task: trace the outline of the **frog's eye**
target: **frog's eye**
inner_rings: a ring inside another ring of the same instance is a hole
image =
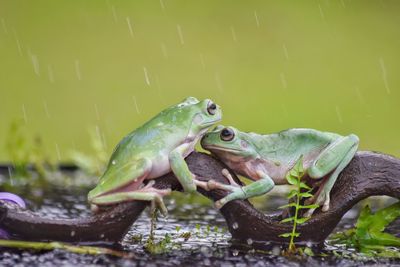
[[[217,108],[216,104],[210,101],[208,104],[207,108],[207,112],[211,115],[214,115],[216,112]]]
[[[224,141],[230,141],[234,138],[235,134],[233,130],[229,128],[225,128],[221,131],[220,136],[220,138]]]

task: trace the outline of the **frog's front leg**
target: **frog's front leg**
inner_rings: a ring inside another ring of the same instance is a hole
[[[215,207],[219,209],[223,207],[227,203],[230,201],[240,199],[247,199],[253,197],[262,195],[268,192],[273,188],[275,184],[271,177],[270,177],[265,173],[259,171],[258,174],[261,178],[258,180],[250,184],[245,186],[241,186],[236,183],[233,179],[228,170],[224,169],[222,173],[229,181],[231,185],[221,184],[223,183],[218,183],[212,180],[208,184],[209,189],[223,189],[221,190],[231,191],[231,193],[219,200],[215,202]]]
[[[315,195],[306,201],[307,205],[313,203],[322,206],[322,211],[326,211],[329,210],[330,200],[330,192],[338,176],[341,172],[350,162],[354,156],[358,148],[359,140],[357,136],[352,134],[338,139],[323,150],[319,156],[307,170],[308,175],[312,178],[319,179],[329,175],[326,179],[327,179],[321,186]],[[306,216],[311,216],[315,209],[309,209],[305,215]]]
[[[182,186],[185,192],[192,192],[196,191],[196,185],[194,181],[195,177],[190,171],[185,160],[183,156],[185,152],[188,148],[189,144],[186,143],[179,146],[169,153],[169,161],[171,169]]]

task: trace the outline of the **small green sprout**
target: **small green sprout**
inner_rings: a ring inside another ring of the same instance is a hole
[[[300,233],[296,232],[297,225],[306,222],[309,218],[307,217],[299,218],[299,211],[302,209],[306,209],[317,208],[319,205],[301,205],[301,199],[310,197],[314,196],[311,193],[311,188],[303,182],[301,180],[305,173],[303,167],[303,157],[300,157],[295,165],[286,177],[288,183],[296,187],[290,191],[287,197],[289,200],[295,197],[295,202],[290,203],[279,208],[289,208],[293,207],[295,210],[294,216],[286,218],[281,221],[282,223],[293,222],[292,232],[282,234],[279,236],[286,238],[290,238],[289,243],[288,252],[293,253],[297,252],[294,239],[300,236]]]

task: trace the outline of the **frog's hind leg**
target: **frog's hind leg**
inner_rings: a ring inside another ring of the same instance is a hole
[[[359,140],[356,135],[351,134],[351,135],[340,138],[325,148],[319,156],[309,168],[307,172],[310,177],[315,179],[319,179],[327,176],[320,188],[314,196],[307,200],[306,204],[316,203],[314,204],[323,205],[322,211],[326,211],[329,209],[330,201],[330,192],[337,178],[341,172],[350,162],[354,156],[358,148]],[[309,209],[305,215],[310,217],[315,210],[315,209]]]
[[[94,200],[92,204],[98,205],[107,204],[107,205],[111,204],[115,204],[134,200],[151,201],[158,207],[163,215],[167,215],[167,210],[163,201],[163,197],[171,193],[171,189],[157,189],[153,187],[154,183],[154,180],[151,180],[147,185],[141,188],[134,191],[118,192],[100,197]]]

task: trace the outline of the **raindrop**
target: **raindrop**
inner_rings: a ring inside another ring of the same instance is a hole
[[[254,11],[255,21],[256,19],[256,24],[259,29],[260,26],[259,19],[256,11]]]
[[[249,245],[253,244],[253,240],[250,238],[247,239],[247,244]]]
[[[6,35],[7,33],[8,35],[8,29],[7,31],[6,23],[4,18],[1,19],[3,29]]]
[[[380,57],[379,61],[382,73],[382,76],[386,90],[389,95],[390,93],[390,89],[388,84],[386,68],[385,63],[382,57]]]
[[[233,26],[230,27],[231,31],[232,37],[235,42],[237,42],[237,38],[235,30]]]
[[[71,233],[71,237],[74,237],[75,235],[75,231],[71,231],[70,235]]]
[[[116,161],[114,159],[112,162],[112,165],[115,165],[116,163]]]
[[[162,53],[165,59],[168,59],[168,55],[166,45],[163,43],[161,43],[161,47]]]
[[[286,59],[289,60],[289,56],[287,48],[285,42],[283,45],[284,54]]]
[[[239,255],[239,251],[237,250],[233,250],[232,253],[232,255],[236,257],[237,256]]]
[[[181,26],[178,24],[177,25],[177,29],[181,45],[184,45],[184,40]]]
[[[239,226],[237,222],[235,222],[232,224],[232,228],[236,230],[237,228],[238,230]]]
[[[39,61],[37,55],[32,54],[31,57],[32,62],[35,74],[38,76],[40,76],[40,70]]]
[[[80,63],[79,60],[75,60],[75,67],[76,73],[78,80],[81,80],[82,79],[80,67]]]
[[[126,17],[126,22],[127,20],[128,27],[131,37],[134,37],[133,31],[130,18],[128,17]]]
[[[344,123],[343,122],[339,106],[336,106],[336,112],[338,119],[340,123]]]
[[[284,89],[288,88],[287,87],[287,82],[285,76],[283,72],[281,72],[280,75],[281,82]]]
[[[272,254],[277,256],[281,254],[281,248],[278,246],[274,246],[272,249]]]
[[[55,82],[53,81],[55,81],[52,67],[49,63],[48,68],[48,77],[50,82],[53,83]]]
[[[145,79],[146,84],[150,86],[150,81],[147,69],[148,68],[144,67],[143,68]]]

